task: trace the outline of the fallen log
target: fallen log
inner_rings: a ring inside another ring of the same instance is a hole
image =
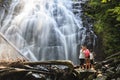
[[[30,60],[28,59],[24,56],[22,54],[19,49],[18,49],[7,39],[5,37],[1,32],[0,34],[0,40],[1,44],[0,51],[1,49],[0,54],[0,68],[5,67],[9,67],[14,64],[17,66],[18,62],[19,63],[25,62]]]
[[[120,52],[118,52],[106,58],[107,59],[108,59],[116,57],[120,57]]]
[[[69,69],[71,73],[74,69],[74,66],[72,62],[68,60],[57,60],[55,61],[49,61],[37,62],[23,62],[24,65],[28,65],[32,66],[39,65],[60,65],[67,66]]]
[[[8,80],[19,80],[17,79],[21,78],[21,80],[30,80],[32,79],[27,77],[32,77],[33,79],[31,80],[43,80],[40,78],[43,78],[45,80],[49,79],[54,80],[79,80],[85,78],[81,76],[83,75],[81,74],[86,75],[87,74],[87,75],[87,77],[92,74],[96,72],[86,71],[82,72],[80,71],[81,69],[80,70],[78,66],[78,68],[74,68],[74,66],[72,62],[67,60],[57,60],[55,61],[48,61],[32,62],[14,62],[10,63],[12,62],[7,63],[7,61],[5,64],[4,62],[2,63],[1,61],[2,65],[4,63],[4,65],[4,66],[0,68],[0,80],[6,80],[6,77],[10,79]],[[43,76],[39,76],[38,79],[33,75],[41,75]],[[88,75],[87,73],[88,73],[89,73]]]
[[[33,72],[34,73],[43,74],[52,75],[53,73],[46,72],[42,71],[29,69],[24,69],[16,68],[14,69],[13,67],[12,69],[2,70],[4,71],[0,72],[0,77],[3,76],[12,74],[21,73]]]
[[[67,77],[71,75],[69,74],[72,74],[74,69],[74,66],[71,61],[61,60],[57,60],[59,61],[51,61],[35,62],[18,62],[20,61],[16,62],[1,62],[0,64],[2,67],[0,69],[0,80],[6,80],[6,77],[11,78],[8,80],[18,80],[19,76],[24,79],[25,76],[26,77],[25,80],[30,80],[29,79],[29,78],[27,79],[27,74],[31,72],[31,75],[28,76],[32,76],[34,74],[48,76],[52,76],[49,78],[53,79],[57,78],[58,79],[62,79],[67,76]],[[57,66],[65,66],[65,69],[62,69]],[[34,76],[35,79],[32,80],[37,80]],[[24,73],[24,76],[23,75]]]

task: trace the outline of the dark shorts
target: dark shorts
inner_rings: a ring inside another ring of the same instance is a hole
[[[85,61],[85,59],[80,59],[80,65],[84,65]]]
[[[89,63],[94,64],[94,61],[92,60],[89,61],[91,62]]]

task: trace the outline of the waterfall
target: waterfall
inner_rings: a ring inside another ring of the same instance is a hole
[[[69,0],[11,0],[11,3],[7,10],[7,11],[3,8],[1,8],[0,13],[1,13],[0,18],[0,32],[4,34],[7,39],[11,42],[21,51],[23,55],[27,57],[33,61],[35,61],[42,60],[40,61],[47,60],[70,60],[74,62],[75,64],[79,62],[78,57],[79,53],[79,49],[80,45],[85,43],[86,37],[87,36],[86,33],[87,29],[84,27],[83,26],[81,17],[80,17],[82,13],[81,14],[80,8],[81,10],[81,5],[79,5],[79,15],[75,15],[73,12],[73,5],[72,7],[73,1]],[[83,1],[79,1],[80,4]]]

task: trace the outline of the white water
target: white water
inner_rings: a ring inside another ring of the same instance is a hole
[[[5,35],[7,39],[15,45],[23,54],[25,56],[34,61],[41,60],[56,60],[60,59],[65,60],[71,60],[75,63],[78,63],[78,45],[80,45],[84,42],[86,35],[85,29],[82,24],[81,18],[76,18],[72,11],[72,1],[68,0],[12,0],[12,2],[8,10],[8,14],[5,14],[5,10],[3,9],[1,9],[1,15],[0,17],[1,25],[0,31]]]

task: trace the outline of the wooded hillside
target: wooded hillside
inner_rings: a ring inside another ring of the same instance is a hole
[[[101,50],[103,50],[106,55],[107,56],[115,53],[119,51],[120,51],[120,0],[87,0],[89,1],[85,4],[84,8],[84,12],[85,10],[84,14],[90,17],[93,22],[94,28],[95,31],[98,36],[99,37],[100,37],[102,45]]]

